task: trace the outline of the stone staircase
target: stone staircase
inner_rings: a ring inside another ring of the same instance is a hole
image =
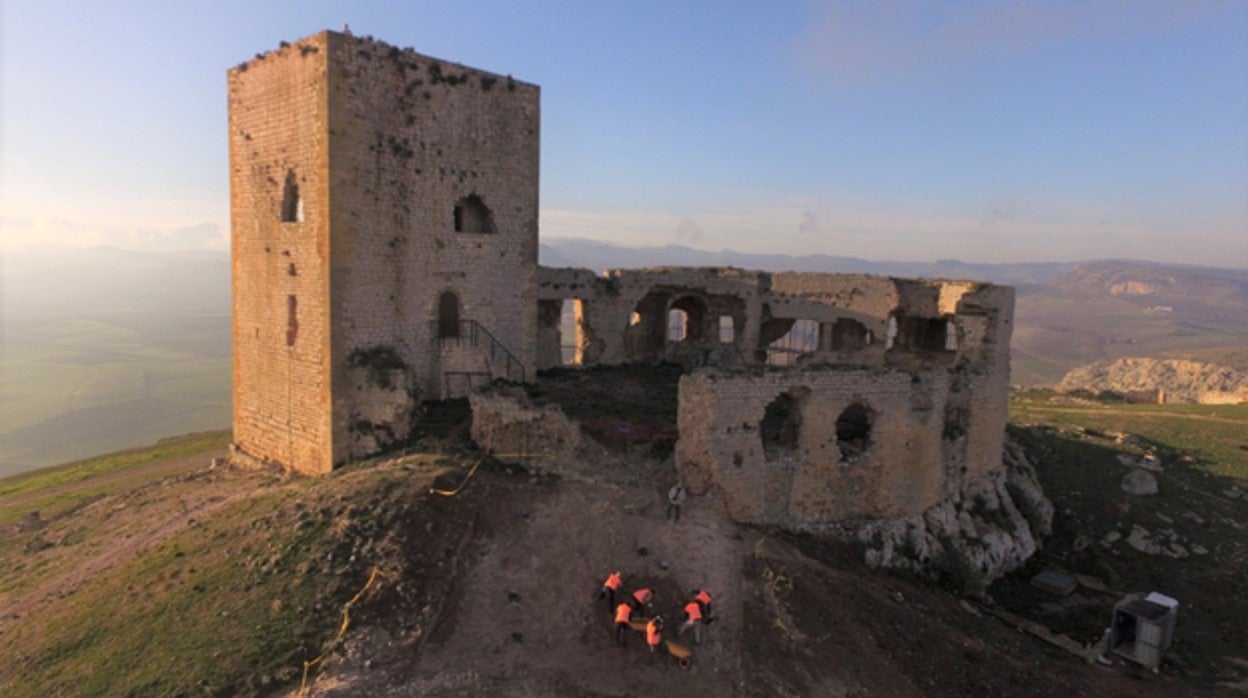
[[[516,382],[525,382],[527,374],[524,364],[502,343],[480,323],[474,320],[462,320],[457,324],[455,333],[445,331],[446,327],[436,327],[434,335],[438,344],[443,369],[442,398],[447,399],[468,396],[474,389],[498,379]]]

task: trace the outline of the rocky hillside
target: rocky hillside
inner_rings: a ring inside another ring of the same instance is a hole
[[[1206,404],[1234,404],[1248,401],[1248,375],[1234,369],[1214,364],[1180,359],[1124,358],[1111,361],[1098,362],[1069,371],[1057,386],[1059,392],[1087,391],[1095,393],[1110,392],[1125,394],[1152,391],[1164,391],[1165,402],[1182,402]]]

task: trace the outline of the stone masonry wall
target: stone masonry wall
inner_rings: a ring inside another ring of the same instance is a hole
[[[314,37],[234,68],[228,72],[232,232],[233,328],[233,437],[238,448],[255,458],[277,462],[308,473],[327,472],[331,466],[329,330],[329,203],[324,37]],[[294,220],[283,221],[283,205],[287,207]]]
[[[747,370],[732,372],[708,368],[682,378],[680,386],[679,439],[676,451],[677,468],[696,494],[716,487],[733,517],[739,521],[779,525],[795,529],[859,518],[895,518],[921,512],[945,495],[948,478],[942,463],[942,416],[949,377],[939,370],[918,375],[881,369],[826,368],[807,370]],[[783,395],[795,396],[800,422],[792,450],[765,445],[763,420],[768,407]],[[837,434],[837,418],[855,403],[871,412],[869,446],[859,456],[843,453]]]
[[[443,396],[443,352],[435,334],[441,296],[448,291],[456,296],[459,319],[478,321],[532,372],[536,340],[536,299],[532,291],[537,249],[539,129],[539,90],[535,85],[431,58],[379,42],[328,32],[325,37],[329,53],[329,139],[331,179],[333,364],[341,368],[355,351],[391,347],[407,366],[407,388],[413,401]],[[350,416],[366,409],[364,392],[347,381],[348,374],[336,371],[334,385],[335,463],[358,457],[374,446],[350,431]],[[490,232],[457,232],[455,207],[470,197],[484,204],[492,218]],[[477,370],[464,364],[463,347],[455,345],[456,370]]]

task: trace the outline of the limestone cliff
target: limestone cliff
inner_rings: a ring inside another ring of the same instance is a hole
[[[1002,468],[966,483],[962,488],[917,516],[874,522],[860,529],[857,538],[866,545],[865,559],[869,565],[926,574],[939,573],[968,592],[980,592],[995,579],[1023,565],[1038,548],[1040,540],[1051,532],[1053,507],[1042,491],[1034,469],[1019,446],[1007,441]]]
[[[1124,358],[1112,361],[1099,362],[1075,369],[1066,374],[1056,388],[1060,392],[1083,390],[1094,392],[1110,391],[1115,393],[1128,394],[1150,391],[1162,391],[1165,402],[1181,402],[1207,404],[1220,404],[1248,402],[1248,375],[1234,369],[1210,363],[1175,359]]]

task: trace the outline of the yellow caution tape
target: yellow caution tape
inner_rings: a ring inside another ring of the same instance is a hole
[[[429,493],[448,497],[452,497],[458,494],[473,476],[478,468],[487,458],[492,457],[499,459],[510,458],[535,458],[544,457],[548,454],[535,453],[537,454],[491,454],[481,458],[474,464],[465,478],[457,487],[452,490],[430,488]]]
[[[337,634],[328,646],[332,649],[342,639],[349,626],[350,619],[349,610],[373,584],[379,573],[379,569],[374,567],[367,582],[351,600],[346,603],[343,609],[343,617]],[[321,663],[331,650],[327,650],[313,660],[305,661],[303,667],[303,675],[299,692],[299,696],[306,696],[308,688],[307,682],[309,669],[314,666]]]
[[[457,487],[452,490],[446,490],[434,488],[430,488],[429,493],[448,497],[452,497],[458,494],[472,477],[475,473],[477,469],[485,460],[484,456],[474,464],[465,478]]]

